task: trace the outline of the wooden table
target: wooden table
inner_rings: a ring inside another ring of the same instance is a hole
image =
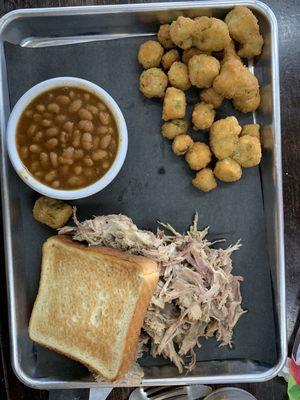
[[[285,215],[285,242],[286,252],[287,286],[288,336],[291,343],[299,325],[298,313],[299,309],[298,295],[300,278],[300,134],[300,49],[299,43],[300,39],[299,29],[300,13],[299,0],[264,0],[275,12],[279,26],[280,50],[281,107],[283,148],[283,172]],[[0,370],[0,397],[5,399],[5,393],[10,400],[35,400],[39,399],[44,400],[48,399],[48,392],[29,389],[20,383],[14,375],[10,365],[9,354],[9,344],[7,323],[6,292],[3,260],[2,274],[0,283],[1,293],[1,352],[2,364]],[[101,1],[68,0],[64,1],[30,0],[0,0],[1,10],[1,15],[18,8],[76,5],[89,5],[113,3],[105,0]],[[265,383],[239,385],[255,395],[258,400],[279,400],[286,399],[286,386],[282,379],[277,378]],[[108,399],[123,400],[128,398],[129,390],[125,389],[115,389]],[[114,3],[122,3],[124,1],[115,1]]]

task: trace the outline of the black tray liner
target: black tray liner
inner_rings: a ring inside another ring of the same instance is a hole
[[[129,139],[129,146],[125,164],[116,179],[100,193],[74,202],[78,207],[78,215],[81,220],[97,215],[115,213],[122,213],[129,216],[140,228],[156,230],[158,220],[170,223],[179,231],[184,231],[191,222],[196,210],[199,214],[201,227],[211,226],[209,236],[211,240],[225,238],[228,245],[241,238],[243,246],[233,255],[234,267],[233,273],[245,277],[241,287],[244,308],[249,311],[239,321],[234,331],[233,348],[220,347],[214,338],[200,340],[203,345],[197,353],[197,360],[214,360],[247,359],[273,365],[277,360],[272,287],[266,240],[261,181],[259,168],[244,169],[242,179],[234,184],[225,184],[218,182],[218,189],[206,194],[195,189],[191,183],[193,175],[185,162],[172,153],[170,142],[160,134],[162,103],[158,100],[148,100],[138,91],[138,81],[141,69],[136,59],[137,49],[143,38],[124,39],[44,48],[26,48],[6,43],[5,50],[11,107],[32,86],[46,79],[62,76],[75,76],[89,80],[105,89],[119,104],[127,123]],[[20,220],[25,257],[23,267],[29,301],[32,305],[37,291],[40,271],[41,245],[54,231],[36,222],[32,216],[32,206],[38,195],[29,189],[17,176],[11,167],[9,171],[10,178],[10,193],[13,198],[20,197]],[[54,362],[57,374],[74,366],[80,376],[84,370],[78,364],[49,350],[34,345],[37,359],[36,373],[41,376],[51,372]],[[235,111],[229,101],[225,101],[217,113],[217,119],[234,114],[242,124],[252,122],[251,114],[244,115]],[[199,90],[191,89],[188,94],[189,116],[193,105],[199,101]],[[140,364],[149,366],[169,363],[165,360],[144,356]],[[207,142],[208,133],[190,131],[194,139]]]

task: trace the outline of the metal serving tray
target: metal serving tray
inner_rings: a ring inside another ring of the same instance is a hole
[[[0,110],[1,115],[2,193],[7,281],[8,290],[12,363],[15,373],[24,384],[40,389],[53,388],[85,388],[98,386],[90,376],[79,377],[71,373],[58,375],[38,376],[35,369],[36,361],[32,343],[28,338],[27,329],[31,306],[28,296],[28,288],[19,276],[22,268],[22,257],[18,252],[18,246],[22,246],[24,230],[19,229],[17,217],[18,203],[23,200],[10,195],[8,175],[9,164],[4,140],[6,123],[10,112],[4,41],[27,47],[37,47],[139,36],[146,36],[155,32],[163,17],[182,12],[198,15],[210,15],[222,18],[235,4],[245,5],[253,9],[258,17],[265,40],[263,53],[255,67],[255,71],[263,87],[263,100],[265,104],[265,110],[254,115],[254,119],[264,127],[263,136],[265,147],[263,161],[261,167],[269,259],[271,268],[276,317],[277,359],[275,364],[271,366],[249,360],[212,361],[200,363],[191,375],[179,375],[175,372],[162,374],[160,367],[147,368],[144,381],[144,385],[162,385],[204,383],[217,383],[265,381],[274,377],[283,366],[287,354],[286,339],[285,291],[282,183],[279,87],[278,54],[278,35],[276,18],[270,9],[259,1],[249,0],[236,3],[231,1],[203,1],[121,5],[18,10],[5,15],[0,22],[1,69],[0,84],[1,95]]]

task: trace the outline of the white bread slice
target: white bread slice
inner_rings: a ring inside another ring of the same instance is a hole
[[[138,338],[142,327],[146,311],[158,281],[157,264],[146,257],[131,255],[122,251],[101,247],[89,247],[74,241],[66,236],[53,236],[46,241],[43,246],[42,268],[39,289],[32,313],[29,326],[29,335],[32,340],[42,345],[65,355],[86,365],[89,369],[107,380],[113,381],[120,378],[128,371],[135,357]]]

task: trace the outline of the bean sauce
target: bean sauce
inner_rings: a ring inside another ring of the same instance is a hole
[[[118,147],[118,135],[116,123],[112,114],[109,109],[96,95],[75,87],[59,87],[39,95],[29,104],[22,114],[17,127],[16,140],[17,149],[20,157],[26,168],[37,180],[50,187],[62,190],[72,190],[85,187],[97,181],[107,172],[114,162]]]

